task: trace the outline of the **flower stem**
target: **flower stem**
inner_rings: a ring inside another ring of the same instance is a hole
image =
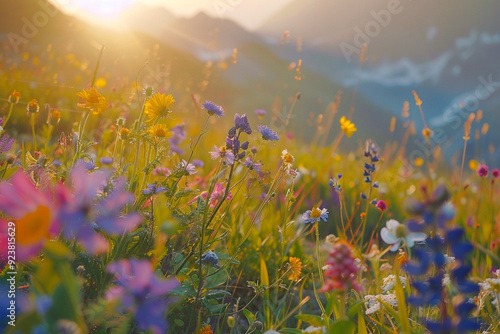
[[[6,118],[3,124],[2,125],[2,126],[4,130],[11,116],[13,109],[14,103],[10,103],[9,110]]]
[[[317,220],[316,225],[316,252],[318,268],[318,274],[320,278],[323,287],[324,283],[324,279],[322,271],[321,259],[320,252],[320,247],[319,228],[319,224]]]
[[[32,113],[31,118],[32,133],[33,137],[34,145],[34,151],[38,150],[37,149],[37,145],[35,129],[35,113]]]

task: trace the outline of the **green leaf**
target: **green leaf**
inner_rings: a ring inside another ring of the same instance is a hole
[[[348,320],[339,320],[335,322],[334,322],[330,329],[328,333],[331,334],[336,334],[341,333],[343,334],[354,333],[356,326],[352,321]]]
[[[320,327],[324,325],[324,321],[323,320],[320,316],[307,314],[301,314],[294,317],[298,319],[298,320],[302,320],[302,321],[307,323],[313,326]]]
[[[394,271],[396,284],[395,288],[396,296],[398,303],[398,307],[400,318],[402,329],[402,333],[411,333],[411,326],[409,321],[407,307],[406,300],[403,288],[399,278],[399,264],[396,259],[394,267]]]
[[[348,311],[348,317],[353,320],[354,320],[355,317],[362,308],[364,304],[364,302],[363,300],[359,300],[352,304]]]
[[[184,326],[184,322],[183,321],[179,319],[175,319],[174,321],[176,325],[180,326],[178,327],[182,327]]]
[[[366,325],[363,312],[362,309],[358,309],[358,334],[368,334],[367,332]]]
[[[221,299],[227,296],[230,296],[231,294],[231,293],[225,290],[212,290],[208,292],[207,291],[206,297],[209,299],[215,299],[213,300]]]
[[[246,309],[243,309],[243,312],[249,323],[249,325],[253,325],[252,324],[255,320],[255,315],[250,311]]]

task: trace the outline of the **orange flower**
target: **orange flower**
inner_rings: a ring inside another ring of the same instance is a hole
[[[120,138],[121,139],[123,140],[127,139],[130,133],[130,130],[128,128],[122,127],[124,128],[121,128],[119,132]]]
[[[199,334],[213,334],[213,332],[210,327],[210,325],[207,325],[205,326],[201,328],[200,327]]]
[[[28,112],[35,113],[37,113],[39,110],[39,106],[36,99],[33,99],[28,103],[27,108]]]
[[[48,122],[47,123],[51,124],[49,125],[54,125],[58,124],[61,118],[61,115],[59,111],[57,110],[52,110],[49,114]]]
[[[300,278],[302,266],[302,264],[299,258],[294,257],[290,257],[289,259],[289,263],[291,267],[292,273],[289,277],[289,281],[290,280],[298,281]]]
[[[107,100],[98,92],[96,88],[92,87],[87,90],[83,89],[82,92],[77,93],[77,96],[83,100],[83,103],[78,103],[78,106],[88,109],[92,111],[94,115],[96,115],[103,111],[107,110],[108,106]]]
[[[21,97],[21,96],[20,92],[15,89],[14,90],[9,96],[8,101],[10,103],[12,103],[17,104],[19,101]],[[11,102],[14,100],[15,100],[15,102]]]

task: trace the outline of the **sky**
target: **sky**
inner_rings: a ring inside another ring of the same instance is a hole
[[[292,0],[188,0],[51,0],[51,2],[69,14],[74,14],[78,15],[85,11],[95,14],[95,18],[99,20],[108,20],[119,15],[119,12],[136,3],[144,3],[153,6],[164,6],[178,16],[192,16],[202,10],[212,16],[232,19],[246,28],[251,30],[256,28],[263,22]]]

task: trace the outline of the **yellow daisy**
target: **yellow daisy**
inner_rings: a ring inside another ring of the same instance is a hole
[[[94,115],[96,115],[103,111],[107,110],[108,106],[107,100],[98,92],[96,88],[92,87],[87,90],[83,89],[82,92],[77,93],[77,96],[83,100],[83,103],[78,103],[78,106],[81,107],[86,108],[92,111]]]
[[[169,138],[172,136],[172,132],[169,131],[165,124],[156,124],[149,128],[149,133],[151,137],[164,138]]]
[[[349,138],[351,137],[353,133],[357,131],[357,129],[354,123],[352,123],[349,119],[348,121],[344,115],[339,121],[341,125],[341,129]]]
[[[146,101],[144,113],[149,116],[149,120],[153,120],[163,116],[167,116],[171,112],[169,108],[170,108],[171,104],[175,102],[175,101],[172,95],[165,96],[164,94],[157,93],[152,96]]]
[[[302,264],[299,258],[294,257],[290,257],[289,259],[289,263],[291,267],[292,273],[289,277],[289,280],[293,280],[298,281],[300,278],[301,274]]]

